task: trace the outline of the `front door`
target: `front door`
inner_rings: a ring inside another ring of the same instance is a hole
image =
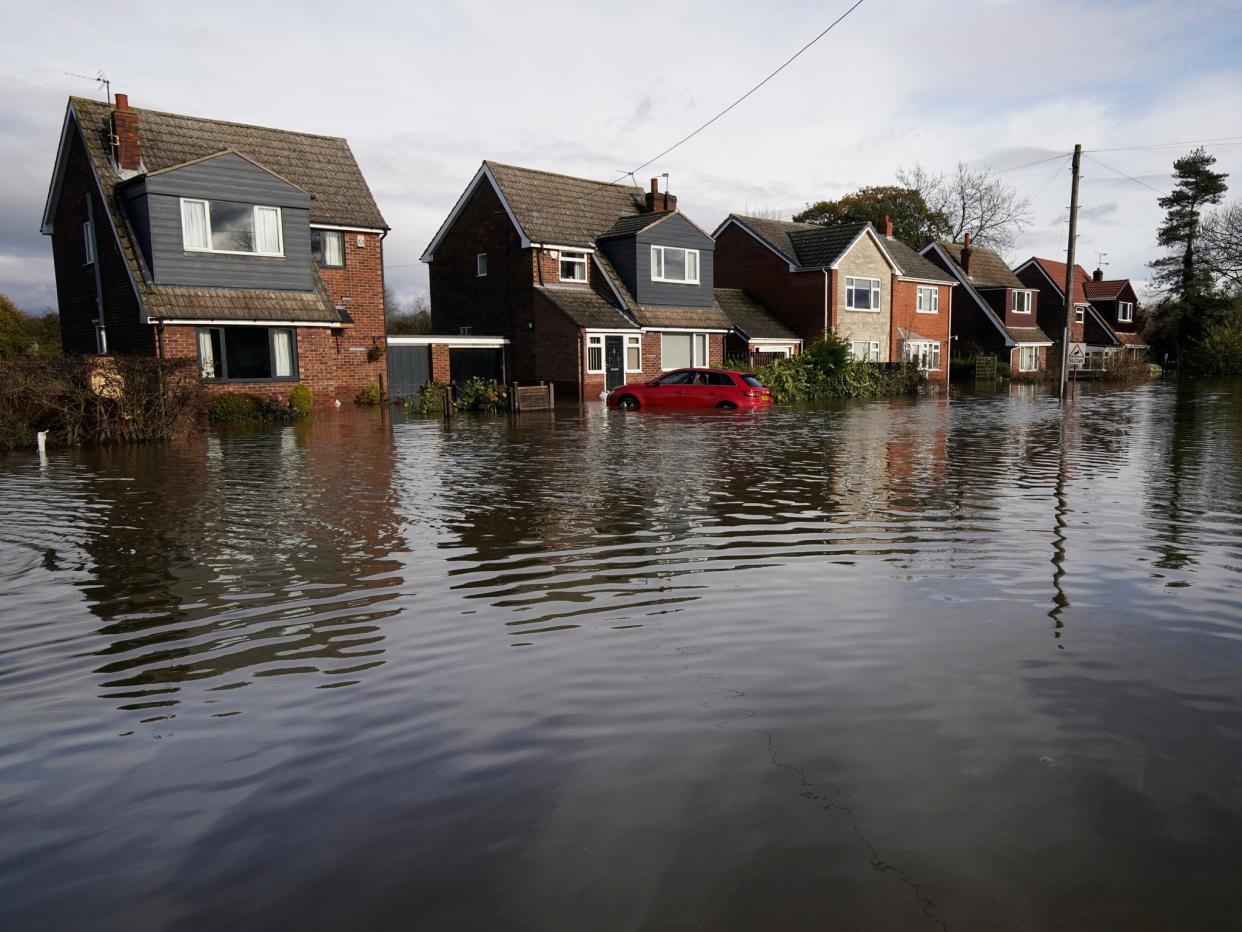
[[[624,384],[624,337],[610,335],[605,337],[604,357],[606,380],[606,389],[610,391]]]

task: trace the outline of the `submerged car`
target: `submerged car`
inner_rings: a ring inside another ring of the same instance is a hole
[[[729,410],[766,408],[772,404],[772,394],[754,374],[721,369],[701,368],[685,368],[671,371],[647,383],[632,383],[619,386],[607,395],[607,407],[622,409],[720,409]]]

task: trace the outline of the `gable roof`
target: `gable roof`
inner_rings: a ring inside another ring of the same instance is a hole
[[[644,194],[637,186],[613,184],[544,171],[486,161],[482,164],[488,168],[516,221],[531,242],[591,247],[597,237],[614,225],[620,217],[643,213],[645,206]]]
[[[834,267],[861,237],[870,236],[885,258],[898,274],[903,274],[903,269],[887,248],[888,241],[879,236],[872,224],[868,222],[821,225],[757,218],[731,213],[713,234],[716,238],[731,224],[736,225],[760,241],[790,264],[792,271],[817,270]]]
[[[884,244],[903,270],[902,278],[925,281],[939,282],[949,285],[956,285],[956,279],[948,273],[897,238],[884,237]]]
[[[1045,276],[1055,289],[1057,294],[1064,298],[1064,283],[1066,275],[1066,263],[1038,257],[1033,257],[1017,268],[1021,269],[1033,265],[1043,272]],[[1074,268],[1074,295],[1073,300],[1076,305],[1085,305],[1089,303],[1088,297],[1084,289],[1085,283],[1089,280],[1089,276],[1081,266],[1076,264]]]
[[[976,287],[989,288],[998,287],[1022,289],[1027,288],[1016,276],[1002,257],[992,249],[972,245],[971,270],[968,276],[970,283]],[[961,255],[964,244],[942,241],[936,243],[943,253],[961,269]]]
[[[638,233],[675,214],[677,211],[669,211],[626,215],[619,218],[605,231],[597,236],[597,240],[613,237],[633,235]]]
[[[959,284],[975,303],[978,308],[1004,338],[1007,347],[1022,344],[1051,345],[1052,341],[1047,336],[1039,327],[1009,327],[985,299],[979,294],[971,280],[962,269],[944,243],[938,241],[926,245],[921,252],[921,256],[936,255],[948,266],[949,273],[955,277]],[[1026,288],[1015,276],[1019,288]]]
[[[219,154],[228,148],[311,195],[311,222],[380,230],[388,228],[345,138],[324,136],[136,108],[131,108],[138,116],[142,164],[145,173],[153,173]],[[122,179],[111,158],[107,142],[113,108],[108,102],[76,97],[69,100],[85,135],[101,144],[91,150],[99,183],[109,189]]]
[[[791,341],[801,342],[801,337],[791,329],[773,316],[765,307],[753,299],[743,289],[715,288],[714,295],[716,303],[729,319],[734,329],[749,339],[787,339]]]
[[[1118,298],[1130,282],[1126,279],[1096,281],[1088,278],[1084,283],[1085,296],[1091,300],[1112,300]]]

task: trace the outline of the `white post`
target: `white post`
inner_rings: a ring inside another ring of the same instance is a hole
[[[41,431],[37,433],[37,448],[40,456],[46,456],[47,431]]]

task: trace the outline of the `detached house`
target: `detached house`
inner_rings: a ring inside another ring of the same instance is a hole
[[[421,258],[429,265],[433,325],[439,333],[486,335],[508,338],[507,373],[518,382],[551,381],[562,395],[591,398],[628,381],[653,378],[674,368],[723,364],[726,338],[736,328],[714,293],[714,240],[678,209],[676,196],[659,190],[654,178],[650,191],[485,161],[467,186]],[[767,314],[761,306],[747,308],[751,328]]]
[[[1084,292],[1100,322],[1107,331],[1116,348],[1136,353],[1146,353],[1149,347],[1138,328],[1137,313],[1139,305],[1136,292],[1130,280],[1126,279],[1105,280],[1101,269],[1096,268],[1089,280],[1084,281]]]
[[[345,140],[135,108],[119,93],[114,104],[80,98],[69,99],[42,226],[52,241],[63,344],[67,352],[196,358],[208,390],[280,391],[299,381],[309,384],[319,402],[354,393],[380,378],[384,335],[382,242],[388,228]]]
[[[1039,292],[1028,286],[1014,274],[1001,256],[992,250],[974,245],[969,233],[963,243],[934,242],[924,247],[920,254],[958,280],[952,299],[952,335],[958,342],[957,353],[969,355],[980,353],[994,354],[1008,363],[1014,373],[1033,375],[1046,371],[1052,341],[1038,324]]]
[[[808,343],[833,333],[848,341],[855,357],[874,362],[914,361],[933,379],[948,379],[950,295],[956,281],[892,235],[891,222],[881,234],[869,222],[823,226],[731,214],[715,231],[717,284],[740,290],[763,305],[769,313]]]

